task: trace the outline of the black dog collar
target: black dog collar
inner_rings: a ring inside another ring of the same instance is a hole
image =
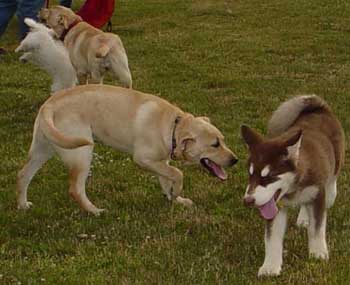
[[[174,153],[175,150],[177,146],[176,137],[175,139],[175,134],[176,128],[181,119],[180,115],[179,117],[178,115],[175,120],[172,134],[172,145],[171,152],[170,156],[173,161],[174,159],[175,161],[176,157]]]

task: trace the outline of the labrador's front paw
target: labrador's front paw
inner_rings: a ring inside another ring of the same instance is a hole
[[[32,202],[27,201],[25,202],[18,203],[17,208],[18,209],[22,210],[26,210],[28,209],[33,205]]]
[[[191,208],[193,205],[193,201],[187,198],[184,198],[180,196],[176,197],[175,201],[180,204],[184,205],[186,207]]]

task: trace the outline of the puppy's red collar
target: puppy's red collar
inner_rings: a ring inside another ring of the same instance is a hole
[[[79,19],[76,19],[72,24],[71,23],[67,29],[64,29],[64,30],[59,39],[62,41],[64,41],[65,38],[69,31],[75,26],[79,23],[83,21]]]

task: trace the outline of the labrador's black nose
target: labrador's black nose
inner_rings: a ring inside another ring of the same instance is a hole
[[[238,161],[239,160],[235,157],[233,157],[230,161],[230,166],[234,166]]]

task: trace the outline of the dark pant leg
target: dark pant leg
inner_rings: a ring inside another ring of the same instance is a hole
[[[0,0],[0,36],[4,33],[10,21],[16,10],[17,6],[17,4],[16,0]]]
[[[25,17],[26,18],[30,18],[36,20],[37,20],[38,13],[40,9],[44,6],[45,2],[45,0],[20,0],[18,4],[17,13],[17,14],[19,21],[19,33],[20,39],[23,39],[27,33],[28,32],[28,28],[24,22]]]

